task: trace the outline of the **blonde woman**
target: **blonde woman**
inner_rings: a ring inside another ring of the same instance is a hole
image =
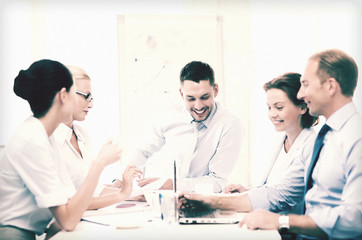
[[[67,67],[72,75],[75,86],[78,101],[75,105],[71,121],[64,124],[60,124],[54,133],[57,142],[62,150],[62,157],[65,163],[69,175],[76,188],[79,188],[87,175],[89,168],[94,158],[91,142],[86,130],[75,122],[80,121],[84,121],[89,111],[93,106],[91,79],[87,73],[80,67],[67,65]],[[95,209],[105,207],[122,201],[126,199],[131,195],[133,178],[141,176],[142,172],[133,166],[128,166],[124,172],[122,188],[110,188],[99,184],[94,192],[93,197],[88,209]]]

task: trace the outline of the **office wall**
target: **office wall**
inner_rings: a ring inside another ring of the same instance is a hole
[[[361,43],[361,4],[356,0],[339,1],[335,0],[301,1],[204,0],[146,1],[114,0],[84,1],[56,0],[52,1],[40,0],[1,0],[0,5],[0,100],[1,126],[0,144],[6,144],[12,133],[30,112],[27,103],[16,96],[12,91],[13,80],[19,70],[27,68],[33,61],[43,58],[55,59],[67,64],[78,65],[87,70],[93,80],[94,108],[83,125],[89,129],[96,151],[107,138],[120,134],[119,87],[117,15],[130,14],[223,16],[223,54],[224,96],[222,102],[241,118],[246,128],[247,133],[242,149],[242,155],[230,180],[248,185],[258,174],[267,156],[268,139],[274,135],[274,130],[268,119],[264,93],[262,89],[263,83],[287,71],[295,71],[302,72],[307,58],[314,52],[328,48],[340,48],[353,56],[359,66],[362,66]],[[358,108],[362,112],[361,94],[361,83],[359,83],[355,98]],[[107,169],[101,181],[108,181],[115,173],[116,166]]]

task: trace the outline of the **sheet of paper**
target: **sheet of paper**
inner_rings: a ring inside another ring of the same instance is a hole
[[[135,196],[143,195],[145,191],[152,190],[156,190],[158,189],[166,182],[167,178],[161,178],[149,184],[142,187],[135,187],[135,188],[132,192],[130,198],[137,197]]]
[[[151,210],[147,202],[129,201],[126,201],[119,203],[103,208],[99,209],[97,214],[94,214],[90,213],[90,215],[88,215],[86,216],[102,215],[102,213],[104,214],[123,213],[129,213],[136,212],[149,211]],[[89,211],[85,212],[88,213]]]
[[[152,215],[150,212],[146,211],[147,212],[131,212],[127,213],[109,214],[99,215],[87,216],[83,216],[82,221],[84,221],[96,224],[118,228],[136,228],[141,226],[152,220]]]

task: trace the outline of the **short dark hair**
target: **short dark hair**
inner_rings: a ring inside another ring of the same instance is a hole
[[[307,111],[302,115],[301,122],[301,126],[304,130],[304,128],[309,128],[314,125],[318,124],[318,117],[313,116],[309,114],[309,109],[304,101],[297,98],[297,94],[299,90],[301,85],[300,80],[301,74],[293,72],[288,72],[271,80],[264,84],[264,90],[267,91],[271,89],[279,89],[285,92],[293,104],[298,107],[301,107],[302,109],[307,108]]]
[[[73,79],[68,69],[62,63],[52,60],[45,59],[34,62],[27,70],[21,70],[15,79],[13,89],[16,95],[28,101],[35,118],[43,117],[49,110],[52,105],[55,96],[62,88],[66,88],[66,91],[69,91],[73,84]]]
[[[315,54],[310,57],[310,60],[315,60],[319,61],[317,74],[323,84],[327,79],[331,77],[336,79],[339,84],[341,88],[342,94],[347,97],[353,96],[357,84],[358,74],[358,68],[353,58],[348,55],[344,52],[340,50],[336,49],[330,49]]]
[[[198,83],[202,80],[208,80],[211,86],[215,86],[214,72],[212,68],[206,63],[198,61],[192,61],[183,67],[180,74],[180,82],[182,85],[185,80],[190,80]]]

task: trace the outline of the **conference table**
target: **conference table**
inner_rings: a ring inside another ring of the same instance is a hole
[[[277,230],[249,230],[245,226],[241,227],[237,224],[180,224],[178,221],[168,222],[163,221],[159,215],[145,203],[141,202],[127,201],[120,204],[114,205],[103,209],[87,211],[74,231],[61,231],[54,235],[51,239],[57,240],[92,239],[102,239],[106,240],[111,239],[138,239],[177,240],[181,239],[194,240],[206,239],[211,240],[243,239],[268,240],[280,240],[281,236]],[[236,213],[242,218],[246,213]]]

